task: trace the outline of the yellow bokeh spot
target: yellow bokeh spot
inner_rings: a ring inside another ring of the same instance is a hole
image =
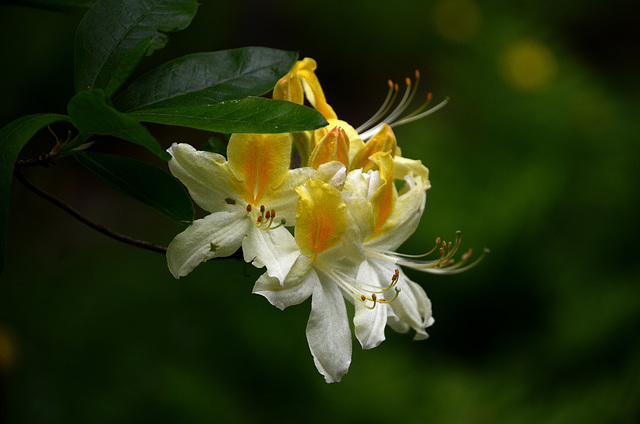
[[[557,71],[557,63],[553,54],[549,48],[538,42],[532,41],[519,41],[508,46],[502,56],[501,70],[507,83],[517,89],[524,91],[533,92],[541,90],[548,85],[555,76]]]
[[[478,32],[481,26],[482,20],[482,15],[477,5],[472,0],[440,0],[435,4],[432,14],[433,21],[436,31],[443,37],[452,41],[461,42],[465,42],[473,38]]]
[[[16,352],[14,341],[9,332],[0,324],[0,374],[5,374],[9,372],[13,367],[15,362]]]

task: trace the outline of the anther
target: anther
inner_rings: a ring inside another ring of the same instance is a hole
[[[378,132],[379,128],[384,122],[393,127],[399,126],[420,119],[433,113],[440,109],[448,102],[448,98],[431,109],[427,109],[432,97],[432,93],[428,93],[426,101],[422,105],[412,112],[402,117],[404,112],[412,102],[417,92],[420,79],[420,74],[419,70],[414,70],[415,81],[408,77],[405,78],[406,88],[402,97],[396,107],[392,111],[392,106],[395,102],[399,91],[399,85],[388,80],[389,92],[379,111],[370,119],[356,129],[364,141],[366,141]]]
[[[272,209],[271,212],[271,218],[274,219],[276,215],[276,213],[274,209]]]
[[[266,206],[262,205],[260,207],[260,212],[263,213],[265,212],[265,207]]]
[[[268,221],[271,217],[271,211],[266,211],[265,217]]]
[[[253,207],[249,204],[247,204],[246,210],[249,214],[251,212],[252,208]]]

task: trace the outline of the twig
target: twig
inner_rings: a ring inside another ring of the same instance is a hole
[[[159,253],[166,254],[167,247],[157,245],[143,240],[138,240],[111,230],[92,221],[58,198],[34,186],[24,175],[20,170],[14,168],[14,175],[25,187],[41,197],[57,206],[78,220],[92,228],[116,240]]]
[[[54,163],[53,156],[49,153],[41,155],[37,158],[28,159],[24,160],[17,160],[15,164],[16,168],[28,167],[41,166],[45,167],[45,168]]]

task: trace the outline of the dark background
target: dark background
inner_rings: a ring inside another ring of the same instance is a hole
[[[463,231],[464,247],[489,247],[493,253],[475,269],[457,276],[436,276],[407,272],[430,294],[436,320],[428,340],[417,342],[388,330],[387,341],[372,351],[362,351],[355,340],[352,367],[340,384],[327,385],[316,371],[304,335],[310,302],[280,312],[250,290],[260,272],[232,259],[209,262],[178,282],[170,276],[162,255],[121,244],[89,229],[14,182],[9,222],[7,267],[0,281],[0,367],[6,407],[4,418],[13,423],[268,422],[405,423],[634,423],[640,421],[640,308],[637,186],[640,181],[639,34],[633,27],[638,15],[634,2],[618,0],[590,2],[566,1],[507,2],[462,0],[301,2],[292,1],[203,1],[190,28],[170,36],[169,44],[143,64],[141,71],[184,54],[254,45],[296,50],[319,61],[318,76],[337,115],[357,126],[375,112],[385,96],[387,78],[400,82],[419,68],[422,76],[420,96],[433,91],[435,102],[450,96],[448,106],[429,118],[395,129],[404,156],[421,159],[430,169],[432,185],[420,229],[401,250],[410,254],[428,251],[437,235],[451,240],[458,229]],[[2,5],[0,9],[0,126],[23,114],[64,111],[73,91],[73,33],[81,15]],[[40,187],[54,193],[96,221],[131,236],[166,245],[183,228],[111,189],[68,158],[47,169],[27,169],[27,175]],[[202,146],[208,133],[156,126],[149,128],[166,148],[175,140]],[[50,150],[52,138],[46,131],[25,148],[24,158]],[[163,166],[135,146],[114,142],[110,149]]]

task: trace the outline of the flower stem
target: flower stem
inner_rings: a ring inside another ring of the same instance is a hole
[[[14,168],[14,176],[27,188],[34,193],[60,208],[86,225],[101,233],[119,241],[138,247],[164,254],[168,251],[166,247],[157,245],[146,241],[135,239],[125,235],[116,232],[94,222],[58,198],[38,188],[31,183],[20,170]]]

